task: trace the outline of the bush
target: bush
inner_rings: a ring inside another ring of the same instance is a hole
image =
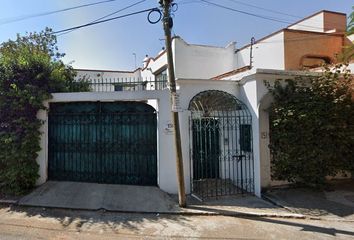
[[[327,68],[321,76],[308,79],[298,78],[294,80],[276,81],[274,85],[266,84],[275,99],[269,110],[270,116],[270,149],[272,156],[272,178],[279,180],[284,180],[314,186],[320,186],[325,184],[325,176],[335,176],[339,171],[354,171],[354,105],[351,96],[351,88],[352,76],[347,72],[341,73],[342,66],[337,66],[334,70]]]
[[[15,41],[10,40],[0,45],[0,184],[13,193],[20,193],[33,187],[38,177],[39,165],[36,163],[37,153],[40,149],[40,139],[41,133],[39,130],[42,124],[42,122],[36,118],[38,110],[45,109],[43,102],[51,97],[51,93],[69,91],[73,83],[76,74],[72,67],[64,64],[60,59],[63,55],[57,51],[56,42],[56,38],[52,33],[50,29],[38,33],[31,33],[22,37],[18,35]],[[88,85],[84,82],[80,82],[80,90],[88,90]]]

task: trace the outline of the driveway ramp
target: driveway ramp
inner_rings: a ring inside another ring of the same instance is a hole
[[[26,196],[19,201],[19,205],[25,206],[42,207],[49,207],[75,209],[90,210],[97,210],[104,209],[110,211],[141,212],[164,212],[177,211],[179,206],[164,192],[157,187],[145,186],[121,185],[101,184],[77,182],[64,182],[48,181]]]

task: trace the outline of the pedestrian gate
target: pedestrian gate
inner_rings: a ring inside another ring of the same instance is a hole
[[[254,170],[252,140],[252,118],[247,106],[232,95],[225,92],[212,90],[199,93],[190,101],[189,108],[191,112],[190,127],[190,140],[191,184],[192,193],[201,198],[213,197],[243,193],[254,193]]]
[[[151,185],[157,185],[157,121],[155,109],[143,102],[77,102],[73,103],[51,103],[49,114],[49,150],[48,173],[50,180],[67,181],[77,181],[116,184]]]

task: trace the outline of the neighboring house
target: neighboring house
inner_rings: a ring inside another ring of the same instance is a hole
[[[172,45],[179,102],[172,109],[180,112],[180,120],[186,191],[202,198],[219,195],[229,195],[248,192],[261,196],[261,188],[277,184],[270,176],[269,127],[267,110],[272,100],[264,84],[264,80],[284,79],[319,74],[302,71],[326,63],[333,63],[347,41],[345,36],[346,18],[345,14],[327,11],[321,11],[290,26],[241,48],[232,43],[225,47],[217,47],[189,44],[179,37],[174,37]],[[49,180],[61,180],[124,184],[149,185],[156,185],[166,192],[177,193],[177,184],[173,129],[171,125],[171,116],[170,95],[167,82],[167,65],[166,52],[162,51],[154,58],[145,57],[143,67],[131,72],[121,71],[86,70],[78,69],[78,77],[86,77],[91,83],[93,92],[73,93],[55,93],[48,104],[50,113],[42,112],[38,116],[47,122],[43,125],[42,150],[39,154],[40,174],[39,184]]]

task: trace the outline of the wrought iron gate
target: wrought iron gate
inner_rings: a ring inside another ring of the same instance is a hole
[[[252,140],[252,117],[245,104],[230,94],[220,91],[210,90],[197,94],[191,101],[189,107],[191,112],[190,125],[191,173],[192,177],[191,184],[192,193],[201,198],[231,195],[247,192],[254,193],[254,170]]]
[[[48,172],[49,180],[94,182],[99,183],[146,185],[157,185],[157,128],[156,111],[150,106],[141,102],[78,102],[74,103],[50,103],[49,122],[49,151]]]

